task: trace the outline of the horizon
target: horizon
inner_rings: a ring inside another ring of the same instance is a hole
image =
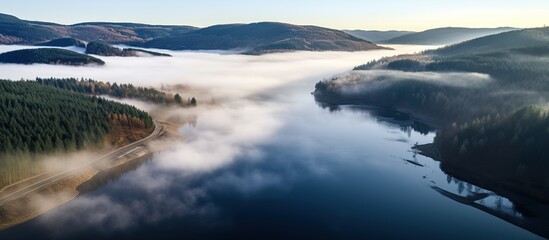
[[[542,27],[549,22],[543,9],[549,9],[549,2],[540,3],[532,0],[526,0],[519,3],[495,1],[491,0],[480,3],[468,0],[457,3],[440,3],[436,1],[426,0],[413,3],[398,0],[391,5],[399,7],[388,7],[380,3],[368,3],[353,0],[335,3],[326,0],[316,1],[312,4],[308,1],[293,3],[287,0],[270,3],[242,0],[238,0],[230,3],[208,0],[198,3],[189,3],[167,0],[151,2],[126,0],[114,2],[103,0],[96,1],[83,12],[81,5],[76,5],[66,0],[59,0],[54,3],[32,0],[26,1],[4,3],[2,13],[15,16],[24,20],[50,22],[68,25],[86,22],[125,22],[158,25],[184,25],[202,28],[222,24],[269,22],[279,22],[297,25],[313,25],[342,30],[421,31],[436,28],[453,27],[476,28],[492,28],[503,27],[526,28]],[[51,12],[64,12],[52,16]],[[349,8],[349,3],[357,7]],[[470,8],[474,4],[475,8]]]
[[[64,25],[75,25],[85,23],[116,23],[121,24],[128,23],[137,24],[154,25],[177,26],[185,26],[201,28],[205,28],[218,25],[243,24],[265,23],[267,22],[288,24],[302,26],[312,26],[327,27],[322,25],[302,24],[298,24],[289,22],[277,21],[263,21],[241,22],[231,22],[221,23],[205,26],[198,27],[198,26],[186,24],[175,24],[165,23],[159,24],[144,22],[120,21],[99,20],[95,21],[88,21],[69,23],[63,23],[52,21],[36,19],[29,19],[21,18],[16,15],[0,12],[0,14],[4,14],[14,16],[22,20],[34,22],[43,22],[54,23]],[[362,28],[364,29],[352,28],[334,28],[332,29],[347,31],[378,31],[382,32],[397,31],[403,31],[420,32],[434,29],[451,28],[469,28],[473,29],[492,28],[513,28],[520,29],[533,28],[546,27],[546,25],[541,26],[535,26],[522,28],[513,26],[499,26],[491,27],[477,26],[473,27],[469,26],[440,26],[419,30],[395,29],[370,29]]]

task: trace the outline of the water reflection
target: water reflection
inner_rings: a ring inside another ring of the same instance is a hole
[[[394,126],[398,126],[402,132],[407,133],[408,137],[412,136],[411,135],[412,131],[418,132],[424,135],[436,132],[436,124],[428,124],[423,121],[415,116],[411,113],[407,113],[388,108],[371,106],[357,105],[335,105],[318,102],[317,101],[317,105],[332,112],[337,112],[343,109],[347,110],[361,113],[365,114],[369,117],[373,117],[382,123],[387,124]]]
[[[441,170],[448,174],[448,186],[453,186],[454,190],[449,191],[436,187],[432,189],[453,200],[481,210],[515,225],[523,228],[547,238],[549,237],[549,207],[543,200],[531,197],[525,194],[508,190],[503,185],[498,184],[498,180],[486,178],[460,170],[451,168],[442,163]],[[483,197],[477,199],[470,197],[481,194]]]
[[[155,155],[152,159],[112,180],[104,179],[88,193],[32,221],[0,233],[0,239],[192,239],[402,239],[411,237],[429,239],[465,239],[478,238],[479,234],[493,238],[536,239],[534,235],[480,212],[447,199],[429,187],[434,184],[440,188],[448,180],[437,163],[410,150],[414,144],[432,142],[434,135],[433,130],[418,125],[413,117],[378,114],[346,107],[332,113],[317,107],[308,93],[317,80],[346,70],[353,66],[389,53],[379,52],[346,54],[278,54],[261,57],[245,56],[225,56],[191,53],[175,53],[180,59],[176,62],[148,65],[124,64],[108,59],[112,68],[107,71],[88,70],[90,77],[117,82],[121,75],[130,80],[148,84],[166,82],[205,83],[217,93],[227,97],[218,100],[219,106],[193,109],[199,117],[195,126],[186,126],[180,129],[188,138]],[[135,65],[144,71],[133,71]],[[165,69],[167,63],[173,70]]]
[[[437,174],[433,174],[429,177],[425,176],[423,178],[427,180],[432,184],[431,188],[442,195],[452,200],[468,206],[473,207],[487,213],[527,230],[545,237],[549,237],[549,205],[538,199],[532,198],[519,193],[509,191],[503,188],[494,180],[482,178],[481,176],[470,174],[465,171],[451,168],[442,162],[439,167],[441,171]],[[381,123],[388,124],[398,128],[403,132],[407,133],[409,138],[411,132],[414,131],[424,134],[435,133],[436,127],[423,123],[409,114],[400,112],[390,109],[371,107],[373,106],[356,106],[352,105],[340,106],[327,105],[318,103],[319,106],[333,113],[341,111],[344,109],[352,111],[362,112],[365,116],[374,118]],[[405,158],[401,158],[404,162],[420,167],[425,167],[425,165],[419,162],[417,156],[418,152],[415,150],[411,150],[413,153],[412,160]],[[436,181],[429,178],[437,179],[436,175],[446,175],[446,182]]]

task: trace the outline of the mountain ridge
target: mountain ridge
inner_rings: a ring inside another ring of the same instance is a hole
[[[487,28],[478,28],[456,27],[444,27],[440,28],[429,29],[421,32],[413,33],[393,38],[382,42],[385,44],[402,44],[425,45],[449,45],[477,38],[509,31],[518,30],[515,28],[509,27]]]
[[[54,39],[73,38],[88,42],[103,42],[111,44],[124,44],[132,46],[176,50],[230,50],[239,49],[245,54],[260,54],[276,52],[299,51],[359,51],[381,49],[389,49],[377,45],[373,43],[350,35],[341,31],[317,26],[304,26],[273,22],[265,22],[245,24],[228,24],[216,25],[200,29],[188,26],[164,25],[149,25],[140,23],[118,22],[86,22],[67,25],[47,22],[23,20],[11,15],[0,14],[0,44],[24,44],[28,45],[47,44]]]
[[[341,30],[353,36],[375,43],[383,43],[384,41],[405,35],[415,33],[417,32],[412,31],[406,31],[390,30],[386,31],[376,30],[363,30],[357,29],[353,30]]]
[[[62,38],[74,38],[86,41],[103,41],[111,43],[138,44],[154,38],[176,34],[180,34],[195,30],[198,28],[190,26],[164,25],[152,25],[137,23],[96,22],[86,22],[68,25],[39,21],[32,21],[20,19],[14,16],[0,13],[0,44],[40,44],[52,40]]]
[[[143,46],[154,48],[165,48],[173,50],[226,50],[241,49],[250,54],[257,54],[273,52],[282,52],[295,50],[316,51],[357,51],[364,50],[387,49],[376,45],[371,42],[355,37],[341,31],[322,27],[307,25],[294,25],[286,23],[272,22],[258,22],[246,24],[224,24],[212,26],[177,36],[156,39],[146,42]]]

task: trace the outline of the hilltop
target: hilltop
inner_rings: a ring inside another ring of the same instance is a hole
[[[154,25],[131,23],[90,22],[69,25],[65,25],[53,23],[23,20],[11,15],[0,14],[0,44],[36,44],[60,38],[74,38],[89,42],[94,41],[102,41],[112,43],[135,44],[139,44],[152,39],[162,37],[182,34],[198,29],[190,26]]]
[[[47,46],[64,47],[68,47],[72,46],[84,48],[86,47],[86,43],[80,40],[73,38],[58,38],[60,39],[55,39],[47,42],[36,44],[38,46]]]
[[[49,64],[72,65],[82,65],[93,64],[104,65],[105,63],[101,60],[97,58],[83,54],[64,49],[50,48],[41,48],[39,49],[26,49],[13,51],[0,54],[0,63],[27,64]]]
[[[496,28],[469,28],[448,27],[444,28],[429,29],[425,31],[403,35],[382,42],[385,44],[400,44],[423,45],[445,45],[454,44],[473,39],[509,31],[516,30],[515,28],[506,27]]]
[[[230,50],[239,49],[250,54],[257,54],[273,52],[280,52],[300,50],[307,51],[359,51],[366,50],[383,49],[383,48],[365,40],[354,37],[341,31],[314,26],[301,26],[282,23],[270,22],[259,22],[261,23],[217,25],[209,27],[178,36],[161,38],[146,42],[144,46],[156,48],[165,48],[175,50]]]

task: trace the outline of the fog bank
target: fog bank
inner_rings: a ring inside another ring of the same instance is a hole
[[[62,210],[52,212],[39,220],[44,226],[64,232],[78,231],[84,228],[96,228],[106,230],[130,228],[140,221],[156,222],[169,217],[191,214],[216,215],[216,207],[208,203],[209,193],[214,189],[237,189],[242,192],[258,191],[266,186],[284,187],[292,177],[269,174],[254,169],[244,172],[233,172],[226,167],[237,164],[236,159],[246,158],[250,161],[259,161],[263,154],[260,147],[276,136],[277,132],[286,122],[286,112],[295,110],[292,103],[283,99],[289,95],[287,86],[300,86],[299,90],[303,97],[309,97],[316,81],[347,71],[360,64],[382,57],[425,50],[424,46],[392,46],[396,51],[387,50],[363,52],[307,52],[281,53],[257,56],[234,55],[208,52],[160,51],[171,54],[173,58],[137,57],[126,58],[118,57],[98,57],[106,62],[106,66],[92,66],[76,67],[45,65],[24,65],[0,64],[0,79],[33,79],[37,77],[82,77],[106,82],[129,83],[139,86],[151,86],[178,93],[184,97],[197,96],[199,107],[190,109],[166,109],[136,101],[126,101],[162,118],[197,116],[197,126],[185,125],[180,130],[187,140],[168,143],[170,148],[156,154],[150,164],[137,170],[132,177],[123,176],[115,186],[118,193],[129,196],[138,193],[139,197],[123,201],[104,192],[83,196],[64,206]],[[313,171],[321,173],[326,171],[314,163],[302,163]],[[427,81],[444,78],[444,76],[430,75],[422,77]],[[471,81],[482,80],[485,76],[471,75]],[[15,48],[12,46],[0,46],[0,52]],[[191,185],[194,179],[204,179],[201,184]],[[216,104],[200,104],[214,99]],[[81,223],[81,216],[86,216],[85,225]],[[257,98],[258,94],[267,98]]]

